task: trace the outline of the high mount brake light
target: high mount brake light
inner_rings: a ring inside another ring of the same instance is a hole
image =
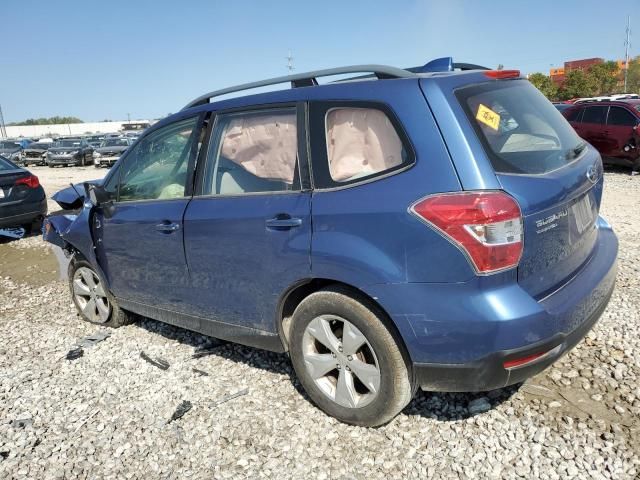
[[[28,175],[30,176],[20,178],[15,181],[15,185],[24,185],[28,187],[33,189],[37,188],[40,184],[38,177],[34,175]]]
[[[521,211],[516,201],[504,192],[489,191],[487,192],[464,192],[433,195],[420,200],[411,206],[410,211],[438,231],[465,254],[478,274],[483,275],[493,273],[518,266],[523,250],[523,231]]]
[[[484,72],[485,76],[495,79],[517,78],[520,77],[520,70],[489,70]]]

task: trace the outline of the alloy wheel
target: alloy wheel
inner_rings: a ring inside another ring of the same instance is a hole
[[[79,267],[74,274],[72,285],[74,297],[78,306],[87,319],[95,323],[104,323],[108,321],[111,310],[111,307],[105,290],[99,278],[94,271],[86,267]]]
[[[349,408],[358,408],[363,407],[373,401],[379,392],[381,377],[378,361],[375,353],[369,342],[361,331],[349,321],[335,315],[322,315],[312,320],[306,328],[303,337],[303,357],[307,371],[319,389],[328,397],[339,405]]]

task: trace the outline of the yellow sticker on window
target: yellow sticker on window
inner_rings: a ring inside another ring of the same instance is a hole
[[[497,131],[499,127],[500,121],[500,115],[484,105],[480,104],[476,115],[476,119],[481,122],[493,129]]]

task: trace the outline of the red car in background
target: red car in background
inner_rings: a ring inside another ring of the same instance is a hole
[[[605,101],[581,103],[565,110],[562,113],[580,136],[599,151],[605,164],[610,164],[630,167],[634,170],[640,171],[640,100]]]

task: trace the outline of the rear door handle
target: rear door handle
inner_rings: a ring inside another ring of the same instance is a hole
[[[287,229],[302,226],[302,218],[292,217],[288,215],[279,215],[275,217],[267,220],[265,223],[267,228],[274,228]]]
[[[172,233],[176,231],[180,228],[179,224],[167,221],[164,222],[155,226],[156,230],[162,233],[168,233],[166,234]]]

